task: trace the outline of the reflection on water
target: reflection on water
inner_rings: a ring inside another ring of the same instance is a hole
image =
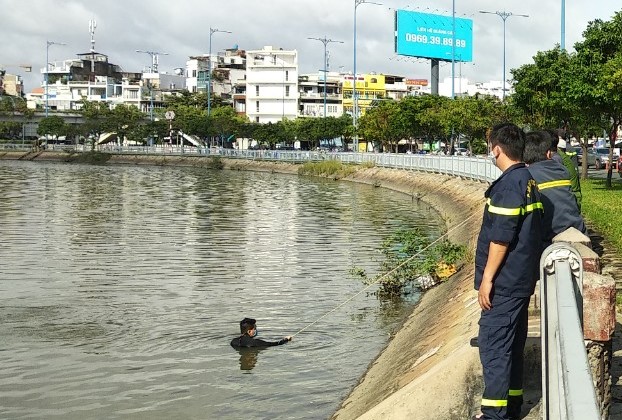
[[[241,348],[235,350],[240,354],[239,362],[240,366],[240,370],[245,371],[250,371],[254,368],[257,363],[260,352],[267,349],[257,348]]]
[[[364,293],[307,329],[286,345],[243,354],[231,348],[228,342],[239,333],[239,320],[245,317],[257,318],[264,338],[289,336],[314,322],[365,286],[347,274],[351,266],[361,267],[372,275],[378,267],[376,249],[387,234],[401,227],[420,227],[434,239],[440,232],[438,217],[422,204],[394,192],[346,183],[270,174],[202,170],[198,168],[89,166],[0,161],[0,337],[0,418],[116,419],[135,418],[321,418],[329,416],[386,342],[390,333],[412,307],[409,302],[386,306]]]

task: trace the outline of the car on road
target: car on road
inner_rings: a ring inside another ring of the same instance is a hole
[[[589,164],[589,155],[591,151],[594,156],[594,168],[601,169],[605,167],[609,161],[609,149],[605,147],[599,147],[595,149],[588,150],[588,166]],[[621,157],[615,153],[613,155],[613,165],[617,164]]]
[[[587,158],[588,166],[593,166],[597,169],[605,168],[609,160],[609,148],[595,148],[593,149],[588,149],[587,154]],[[614,153],[613,158],[613,163],[616,164],[619,160],[620,156]]]

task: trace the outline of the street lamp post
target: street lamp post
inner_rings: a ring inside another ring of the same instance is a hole
[[[67,45],[64,43],[52,41],[47,40],[46,43],[46,61],[45,84],[45,116],[48,117],[48,94],[49,74],[49,47],[52,45]]]
[[[212,35],[215,33],[232,33],[229,31],[216,29],[210,27],[209,44],[208,61],[208,72],[207,95],[207,104],[208,110],[207,108],[208,118],[211,114],[211,65],[212,43]]]
[[[561,0],[561,31],[560,48],[562,51],[565,50],[565,0]]]
[[[324,46],[324,64],[323,68],[324,76],[324,110],[323,115],[326,119],[327,107],[327,44],[332,43],[343,43],[343,41],[339,41],[326,38],[319,38],[309,37],[308,39],[312,40],[316,40],[322,42]]]
[[[354,0],[354,19],[353,42],[353,124],[355,131],[355,140],[357,152],[359,147],[358,142],[358,137],[356,133],[357,126],[358,106],[358,98],[356,90],[357,72],[356,66],[357,62],[356,56],[357,42],[357,9],[359,5],[364,4],[369,4],[382,5],[381,3],[365,0]]]
[[[530,17],[525,14],[515,14],[511,12],[501,11],[497,11],[493,12],[489,11],[479,11],[479,13],[488,14],[495,14],[499,16],[503,21],[503,81],[502,100],[505,101],[506,87],[506,21],[510,16],[525,17]]]

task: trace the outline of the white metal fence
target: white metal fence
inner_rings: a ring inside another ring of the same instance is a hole
[[[293,163],[315,162],[319,161],[334,160],[349,164],[362,164],[373,163],[374,166],[394,169],[422,171],[466,178],[484,182],[492,182],[501,174],[499,170],[487,157],[451,156],[429,154],[385,153],[365,153],[309,151],[271,150],[243,150],[219,148],[204,148],[188,146],[119,146],[112,144],[97,146],[97,151],[124,154],[150,154],[196,156],[216,156],[234,159],[277,161]],[[49,143],[45,150],[66,150],[87,151],[91,149],[87,146],[56,146]],[[21,150],[23,146],[16,144],[0,144],[0,149]]]

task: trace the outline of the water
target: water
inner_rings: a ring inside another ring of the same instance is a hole
[[[329,417],[387,341],[390,334],[413,306],[410,302],[384,306],[366,292],[300,334],[289,344],[260,351],[239,353],[228,345],[239,332],[238,322],[245,316],[257,318],[261,338],[277,339],[306,327],[364,287],[347,273],[353,265],[373,272],[378,268],[377,250],[383,237],[398,228],[419,226],[434,238],[439,236],[441,223],[434,211],[397,193],[368,186],[283,175],[167,167],[89,166],[0,161],[0,418],[81,419],[89,418],[312,419]]]

